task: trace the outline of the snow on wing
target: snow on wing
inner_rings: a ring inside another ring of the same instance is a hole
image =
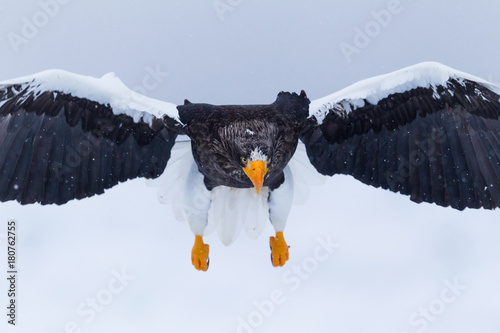
[[[109,75],[100,79],[89,78],[61,71],[47,71],[30,77],[0,82],[0,201],[16,200],[23,204],[38,202],[42,204],[63,204],[72,199],[80,199],[102,193],[106,189],[126,180],[138,177],[154,178],[159,176],[164,170],[177,134],[176,116],[170,104],[153,100],[130,91],[115,77],[112,82]]]
[[[349,174],[366,184],[387,189],[407,195],[415,202],[431,202],[461,210],[467,207],[492,209],[500,206],[500,89],[492,84],[472,76],[435,63],[424,63],[389,74],[362,81],[337,93],[311,102],[310,115],[318,123],[301,134],[301,139],[305,144],[311,162],[319,172],[326,175]]]

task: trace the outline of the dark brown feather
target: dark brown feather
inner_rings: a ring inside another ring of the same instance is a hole
[[[346,100],[334,106],[327,115],[321,125],[308,127],[301,135],[301,140],[305,143],[310,160],[319,172],[326,175],[349,174],[367,184],[408,195],[415,202],[431,202],[458,209],[483,207],[489,209],[500,207],[500,96],[476,82],[465,80],[450,79],[445,86],[418,88],[388,96],[374,105],[364,99],[364,106],[356,108],[345,116],[341,109]],[[355,126],[363,131],[345,131],[346,126]],[[373,160],[377,161],[374,172]]]
[[[130,116],[122,114],[115,115],[110,107],[84,98],[79,98],[58,92],[47,91],[36,94],[26,89],[21,92],[21,85],[2,85],[0,91],[0,201],[16,200],[23,204],[38,202],[44,204],[63,204],[72,199],[79,199],[101,193],[106,189],[128,179],[139,177],[154,178],[162,173],[170,156],[170,151],[178,130],[166,127],[161,119],[156,119],[151,126],[142,120],[135,122]]]

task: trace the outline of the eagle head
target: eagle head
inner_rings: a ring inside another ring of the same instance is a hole
[[[270,163],[271,159],[261,151],[260,146],[253,149],[250,154],[250,158],[243,156],[240,157],[240,160],[243,165],[242,169],[251,181],[255,188],[258,195],[264,181],[264,177],[268,171],[268,164]]]
[[[225,126],[219,130],[219,140],[216,140],[214,150],[218,156],[219,165],[219,169],[224,173],[227,180],[226,186],[245,188],[253,185],[258,193],[263,186],[271,186],[277,175],[281,175],[285,165],[281,166],[277,163],[274,163],[275,157],[279,159],[282,140],[275,125],[261,120],[245,121],[239,123],[233,123],[229,126]]]

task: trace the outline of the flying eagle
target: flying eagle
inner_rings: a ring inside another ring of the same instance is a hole
[[[179,188],[182,213],[196,237],[190,259],[197,270],[207,270],[209,247],[203,240],[211,215],[223,243],[231,244],[242,225],[249,233],[259,234],[263,222],[269,219],[277,234],[270,238],[272,265],[281,267],[290,257],[283,233],[293,198],[295,176],[289,165],[301,141],[314,168],[322,175],[349,174],[366,184],[407,195],[415,202],[428,202],[461,210],[468,208],[494,209],[500,205],[500,88],[484,80],[436,63],[427,62],[362,81],[328,96],[310,101],[304,92],[296,93],[281,92],[273,103],[265,105],[216,105],[192,103],[186,100],[184,105],[176,105],[148,98],[130,90],[112,73],[99,79],[56,70],[52,70],[25,77],[0,82],[0,201],[16,200],[22,204],[40,203],[61,205],[73,199],[80,199],[99,194],[121,182],[138,177],[157,178],[169,169],[172,148],[177,141],[183,150],[179,172],[166,178],[166,182]]]

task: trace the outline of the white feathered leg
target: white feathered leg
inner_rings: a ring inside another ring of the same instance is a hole
[[[211,197],[211,192],[208,191],[203,181],[204,177],[197,169],[197,165],[193,163],[185,184],[183,203],[183,210],[187,221],[191,229],[194,234],[202,236],[207,225],[208,219],[208,212],[210,207]]]
[[[289,258],[288,246],[284,239],[283,232],[293,201],[293,193],[294,191],[292,174],[288,166],[284,170],[284,175],[285,179],[283,184],[279,187],[271,192],[269,196],[269,210],[270,220],[276,232],[276,237],[270,237],[271,257],[273,266],[283,266]]]
[[[193,247],[191,257],[194,267],[199,270],[205,271],[208,269],[209,261],[209,245],[204,244],[202,237],[208,222],[208,213],[211,201],[211,192],[207,190],[203,180],[203,175],[199,172],[195,163],[193,163],[186,182],[183,201],[183,210],[187,221],[191,229],[195,235],[195,243]]]
[[[268,206],[269,204],[269,208],[270,220],[276,232],[283,232],[293,201],[294,188],[293,183],[293,179],[292,174],[288,165],[284,170],[285,181],[281,186],[274,190],[270,192]]]

